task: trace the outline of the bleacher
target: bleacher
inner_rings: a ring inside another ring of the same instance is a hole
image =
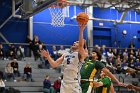
[[[21,74],[21,77],[16,77],[17,82],[15,82],[12,80],[5,82],[6,86],[6,88],[12,87],[21,91],[21,93],[44,93],[42,92],[43,86],[43,81],[45,77],[46,74],[50,75],[50,78],[53,85],[53,82],[57,79],[58,79],[59,76],[61,76],[61,74],[58,70],[54,69],[42,69],[38,68],[38,64],[41,62],[37,61],[33,61],[35,60],[32,58],[26,58],[26,61],[18,61],[19,65],[19,70]],[[29,81],[24,81],[23,76],[23,69],[26,64],[27,63],[31,64],[32,70],[33,82]],[[119,79],[120,77],[120,81],[124,82],[123,81],[123,78],[125,83],[129,83],[129,84],[133,82],[137,82],[139,83],[137,76],[136,78],[132,78],[132,76],[128,76],[124,74],[115,74],[115,76]],[[115,84],[114,84],[116,92],[117,93],[135,93],[137,92],[128,91],[128,89],[127,88],[119,87]],[[8,60],[0,60],[0,70],[3,71],[4,71],[5,66],[8,62],[12,62]]]
[[[7,82],[5,82],[6,88],[12,87],[21,91],[21,93],[44,93],[42,92],[43,86],[43,81],[47,73],[50,77],[50,79],[53,85],[53,82],[57,79],[58,79],[59,76],[61,76],[61,72],[60,74],[56,69],[39,69],[38,67],[39,61],[34,61],[34,59],[32,58],[26,58],[26,61],[18,61],[19,65],[19,70],[21,74],[21,77],[16,77],[17,82],[15,82],[11,79],[12,80],[7,80]],[[23,73],[24,67],[26,64],[27,63],[31,64],[32,70],[32,72],[33,82],[29,81],[31,80],[25,81],[24,81],[23,77]],[[11,60],[0,60],[0,70],[3,71],[4,71],[5,67],[8,62],[11,62]]]

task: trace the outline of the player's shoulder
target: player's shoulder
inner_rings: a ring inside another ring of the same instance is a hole
[[[111,83],[111,78],[107,76],[106,75],[103,79],[107,81],[110,81]]]

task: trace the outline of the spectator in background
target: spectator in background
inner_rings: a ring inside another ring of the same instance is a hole
[[[46,46],[44,46],[44,43],[43,43],[39,44],[39,46],[38,53],[40,57],[41,64],[39,64],[39,68],[44,68],[46,66],[46,62],[45,57],[44,57],[40,55],[41,50],[46,50]]]
[[[101,47],[99,45],[95,45],[95,49],[99,50],[100,51],[101,51]]]
[[[8,54],[8,59],[12,60],[13,59],[15,58],[15,53],[16,55],[15,50],[15,46],[12,44],[9,45]]]
[[[114,56],[111,48],[109,48],[107,52],[107,57]]]
[[[21,60],[25,58],[24,52],[24,48],[20,45],[19,45],[16,50],[16,58],[19,60]]]
[[[28,78],[31,78],[31,81],[33,81],[32,76],[32,70],[31,66],[27,63],[25,67],[24,68],[24,78],[25,82]]]
[[[10,63],[7,63],[6,67],[5,68],[5,81],[7,81],[7,78],[10,77],[11,78],[12,77],[14,81],[15,82],[16,82],[13,70],[13,68],[12,68]]]
[[[139,59],[140,61],[140,49],[137,49],[135,52],[136,59]]]
[[[3,72],[0,71],[0,93],[3,93],[5,90],[5,84],[3,80]]]
[[[3,46],[0,42],[0,59],[4,59],[4,51]]]
[[[52,57],[55,61],[58,57],[58,52],[56,48],[56,46],[52,46],[53,51],[52,56]]]
[[[118,48],[119,47],[116,40],[115,39],[113,46],[111,47]]]
[[[128,73],[126,71],[128,67],[127,59],[123,59],[122,62],[121,66],[122,70],[123,73],[126,74]]]
[[[123,53],[123,56],[125,53],[127,57],[128,55],[128,49],[126,47]]]
[[[118,53],[117,57],[120,56],[120,59],[123,59],[123,54],[122,49],[118,49]]]
[[[29,35],[27,35],[25,42],[25,43],[30,44],[26,46],[25,51],[25,56],[27,57],[31,57],[31,53],[32,45],[31,47],[32,41],[33,40],[31,40]]]
[[[59,57],[63,55],[66,51],[67,50],[65,50],[63,45],[61,45],[60,48],[60,50],[58,50],[58,55]]]
[[[114,47],[113,52],[114,58],[117,58],[118,54],[116,47],[115,49]]]
[[[46,93],[54,93],[54,89],[51,85],[50,77],[47,75],[46,74],[45,80],[43,82],[43,92]]]
[[[5,90],[5,84],[3,80],[2,79],[1,77],[0,82],[0,93],[3,93]]]
[[[39,48],[39,44],[41,44],[41,42],[38,37],[39,36],[35,35],[34,36],[32,43],[33,53],[35,61],[40,57],[40,54],[38,52]]]
[[[135,45],[133,41],[131,41],[128,47],[129,48],[130,48],[134,49],[135,47]]]
[[[129,61],[128,60],[128,55],[125,51],[123,54],[123,60]]]
[[[140,71],[140,60],[138,59],[136,59],[136,61],[134,65],[136,70],[139,71]]]
[[[118,68],[116,70],[117,74],[120,74],[122,71],[121,65],[122,63],[120,57],[118,56],[115,63],[115,67]]]
[[[135,61],[134,60],[130,60],[128,64],[129,67],[134,69],[135,67],[134,63]]]
[[[101,61],[105,63],[105,66],[107,61],[107,56],[106,47],[104,44],[101,48],[102,57]]]
[[[132,59],[134,62],[135,59],[133,55],[134,54],[130,54],[128,58],[128,62],[130,63]]]
[[[20,73],[18,69],[18,63],[16,59],[12,59],[14,60],[11,62],[11,67],[13,67],[13,70],[15,77],[17,73],[18,77],[20,77]]]
[[[127,73],[130,74],[134,79],[136,77],[136,73],[134,60],[130,60],[128,64]]]
[[[131,54],[132,55],[134,56],[132,57],[135,57],[135,53],[132,48],[131,50],[130,48],[128,55],[129,58]]]
[[[54,81],[54,85],[53,86],[55,90],[55,93],[60,93],[61,81],[61,77],[59,77],[58,80]]]
[[[131,51],[132,53],[132,51],[135,52],[135,45],[133,41],[130,41],[130,45],[129,43],[128,48],[131,48],[129,52]]]
[[[101,49],[102,56],[106,56],[105,57],[107,56],[106,46],[104,44]]]
[[[109,72],[115,73],[115,71],[117,68],[115,66],[115,61],[113,57],[109,57],[107,58],[107,62],[106,67],[111,71]]]

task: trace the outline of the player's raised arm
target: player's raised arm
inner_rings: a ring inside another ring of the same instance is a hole
[[[84,50],[84,46],[83,48],[85,41],[84,40],[83,33],[86,26],[87,25],[78,25],[80,26],[79,39],[79,51],[81,52]]]
[[[125,84],[122,83],[109,71],[106,67],[101,70],[109,77],[113,80],[120,86],[124,86],[125,88]]]
[[[140,87],[132,85],[133,84],[130,84],[126,86],[130,89],[135,89],[136,91],[140,91]]]
[[[45,50],[43,50],[40,52],[41,56],[45,57],[49,62],[52,67],[55,68],[59,66],[62,62],[63,60],[63,56],[62,56],[55,61],[52,59],[47,49],[47,51]]]
[[[83,37],[83,32],[86,26],[87,25],[78,25],[80,26],[79,39],[79,50],[80,56],[81,58],[79,59],[83,59],[87,57],[88,55],[87,47],[86,46],[86,42]]]
[[[84,49],[84,46],[86,43],[84,39],[83,34],[85,28],[89,19],[89,17],[85,12],[81,12],[77,15],[76,19],[80,28],[79,37],[79,51],[80,57],[80,61],[84,61],[83,60],[87,55],[88,57],[88,54],[87,49]]]

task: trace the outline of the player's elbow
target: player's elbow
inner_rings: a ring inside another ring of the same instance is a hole
[[[102,70],[107,76],[111,74],[111,73],[107,68],[103,68]]]
[[[51,67],[55,69],[56,67],[57,69],[57,64],[53,64],[55,63],[54,61],[52,65],[51,63]]]
[[[53,69],[57,68],[57,66],[53,65],[52,67]]]

